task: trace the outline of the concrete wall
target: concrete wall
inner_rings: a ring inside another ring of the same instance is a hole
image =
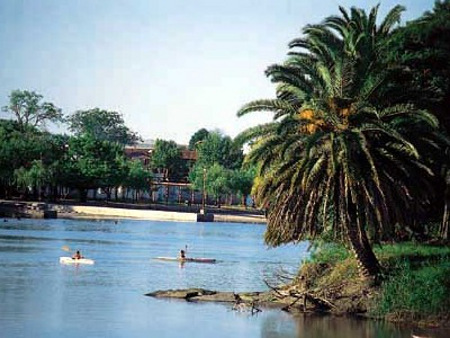
[[[52,208],[67,217],[74,216],[72,217],[83,216],[99,217],[122,218],[134,218],[146,220],[174,221],[193,222],[197,222],[196,213],[189,213],[153,210],[143,210],[119,208],[88,206],[68,206],[70,205],[58,206],[54,205]]]

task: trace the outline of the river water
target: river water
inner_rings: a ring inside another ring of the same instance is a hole
[[[197,303],[149,298],[143,295],[154,290],[196,287],[225,291],[257,291],[266,289],[263,279],[272,280],[277,272],[294,273],[303,259],[307,257],[306,244],[269,249],[264,246],[262,238],[265,229],[264,225],[254,225],[219,223],[188,223],[121,220],[10,220],[0,220],[0,337],[247,337],[379,337],[411,337],[411,329],[402,329],[389,324],[343,318],[309,316],[297,318],[278,310],[266,310],[253,316],[248,313],[232,311],[230,305]],[[158,256],[175,256],[187,244],[189,257],[214,257],[219,261],[215,264],[165,262],[152,259]],[[95,265],[61,265],[58,257],[71,255],[61,249],[68,247],[73,250],[81,250],[84,255],[95,260]]]

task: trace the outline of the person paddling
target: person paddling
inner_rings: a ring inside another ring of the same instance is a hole
[[[76,252],[72,257],[74,259],[82,259],[83,257],[78,249]]]
[[[183,259],[182,260],[186,259],[186,255],[185,250],[180,250],[179,257],[179,259]]]

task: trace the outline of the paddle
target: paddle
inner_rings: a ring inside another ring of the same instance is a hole
[[[65,245],[60,248],[64,251],[68,252],[72,252],[72,251],[69,246]],[[75,259],[77,258],[74,258],[72,255],[72,259]],[[81,258],[84,258],[84,256],[81,256]]]

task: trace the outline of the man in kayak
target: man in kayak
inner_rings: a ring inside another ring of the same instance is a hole
[[[179,257],[179,259],[186,259],[185,251],[184,250],[180,250]]]
[[[78,249],[77,252],[71,257],[74,259],[82,259],[83,257]]]

